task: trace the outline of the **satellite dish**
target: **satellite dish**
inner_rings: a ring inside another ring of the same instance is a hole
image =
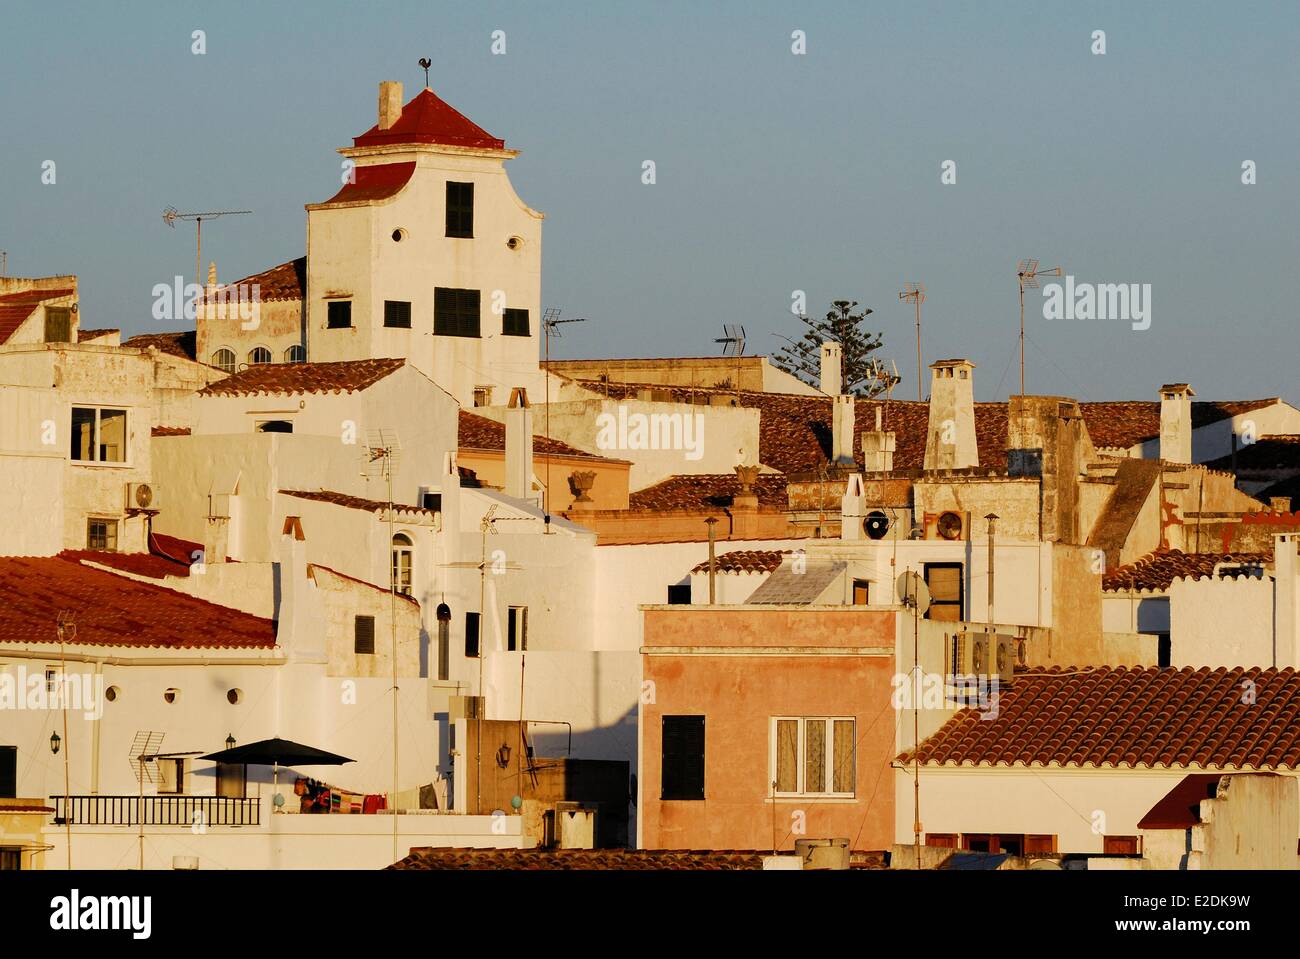
[[[896,593],[901,604],[916,610],[918,615],[924,615],[929,608],[931,601],[929,589],[920,575],[913,571],[906,571],[898,576],[896,583]]]
[[[866,517],[863,524],[864,530],[868,538],[874,540],[880,540],[885,536],[891,526],[889,516],[883,510],[872,510]]]

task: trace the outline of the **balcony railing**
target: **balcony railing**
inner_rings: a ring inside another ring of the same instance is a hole
[[[216,796],[169,795],[75,795],[68,797],[51,795],[57,825],[96,825],[259,826],[261,804],[258,798],[232,798]]]

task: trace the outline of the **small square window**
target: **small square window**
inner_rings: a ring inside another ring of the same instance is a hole
[[[503,327],[502,331],[505,336],[530,336],[529,313],[527,309],[506,308],[503,314]]]
[[[122,409],[109,409],[89,407],[71,407],[71,439],[70,456],[73,461],[82,463],[99,462],[123,463],[127,462],[127,411]]]
[[[91,550],[116,551],[118,539],[118,524],[116,520],[98,519],[89,519],[87,529],[87,548]]]
[[[480,337],[480,315],[481,299],[480,290],[436,287],[435,292],[435,334],[445,336]]]
[[[348,300],[330,300],[327,305],[327,328],[336,329],[351,328],[352,324],[351,314],[352,302]]]
[[[385,300],[384,305],[384,327],[411,329],[411,303],[407,301],[397,301]]]
[[[473,394],[473,403],[474,407],[482,407],[489,406],[491,402],[491,387],[479,387],[474,389]]]

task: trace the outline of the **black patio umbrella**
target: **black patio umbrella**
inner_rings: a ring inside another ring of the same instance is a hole
[[[273,789],[278,790],[278,765],[294,766],[299,765],[341,765],[355,760],[317,748],[278,738],[273,738],[204,755],[199,758],[219,763],[273,766]]]

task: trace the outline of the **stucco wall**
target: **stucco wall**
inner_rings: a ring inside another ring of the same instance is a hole
[[[1270,666],[1287,664],[1288,648],[1274,648],[1273,600],[1274,582],[1268,576],[1261,578],[1175,580],[1169,590],[1171,665],[1197,667]]]

